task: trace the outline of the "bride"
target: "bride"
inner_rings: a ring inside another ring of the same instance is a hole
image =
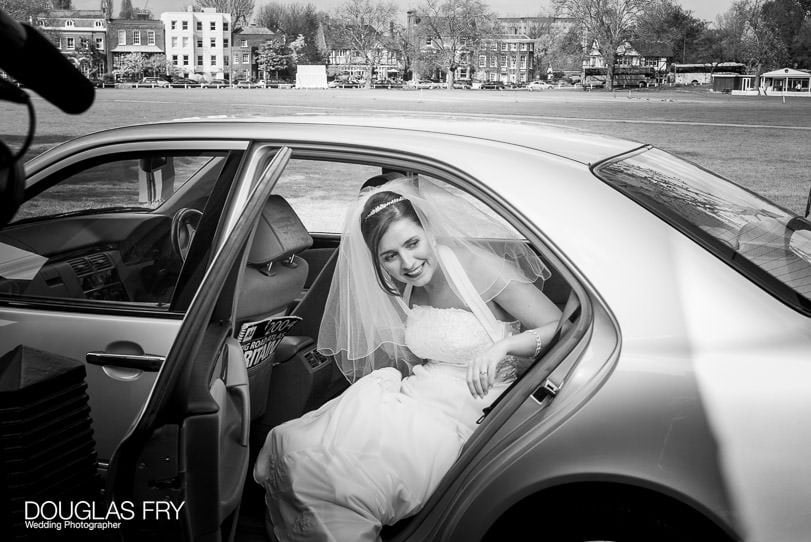
[[[339,250],[339,257],[319,333],[318,348],[324,354],[333,355],[352,384],[341,396],[306,414],[271,430],[254,467],[254,479],[266,489],[266,501],[276,537],[282,541],[320,540],[341,541],[378,540],[381,527],[417,513],[452,466],[483,412],[515,377],[522,363],[531,362],[555,332],[561,311],[536,286],[550,275],[535,253],[522,241],[505,239],[506,228],[458,196],[453,196],[430,182],[393,181],[362,195],[356,208],[349,212]]]

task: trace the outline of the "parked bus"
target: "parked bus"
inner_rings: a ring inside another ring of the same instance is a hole
[[[671,65],[670,70],[669,82],[682,85],[692,85],[711,84],[713,75],[717,74],[738,75],[743,75],[747,72],[745,64],[734,62],[724,62],[722,63],[684,64],[675,63]]]
[[[639,87],[643,88],[656,83],[656,72],[654,67],[650,66],[615,66],[613,77],[613,87],[617,88],[628,87]],[[605,86],[607,74],[607,69],[604,67],[586,67],[583,72],[583,89],[591,87],[593,88]]]

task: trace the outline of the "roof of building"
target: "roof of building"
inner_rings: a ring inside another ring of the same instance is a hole
[[[642,40],[631,40],[630,43],[633,48],[638,52],[640,56],[653,58],[672,57],[673,55],[672,48],[670,44],[663,42],[658,42]]]

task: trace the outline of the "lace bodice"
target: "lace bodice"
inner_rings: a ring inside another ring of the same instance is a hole
[[[464,309],[417,306],[410,309],[406,327],[405,341],[412,353],[421,358],[436,363],[465,367],[474,356],[488,347],[492,343],[486,331],[472,312]],[[502,322],[504,337],[519,331],[519,322]]]

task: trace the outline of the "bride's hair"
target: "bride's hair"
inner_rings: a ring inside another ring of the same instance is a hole
[[[377,255],[380,241],[391,224],[400,219],[409,219],[419,226],[423,226],[411,202],[399,194],[387,191],[381,191],[371,196],[365,204],[360,217],[361,233],[370,252],[378,284],[388,294],[397,296],[401,295],[395,286],[387,279],[387,275],[381,266]]]

